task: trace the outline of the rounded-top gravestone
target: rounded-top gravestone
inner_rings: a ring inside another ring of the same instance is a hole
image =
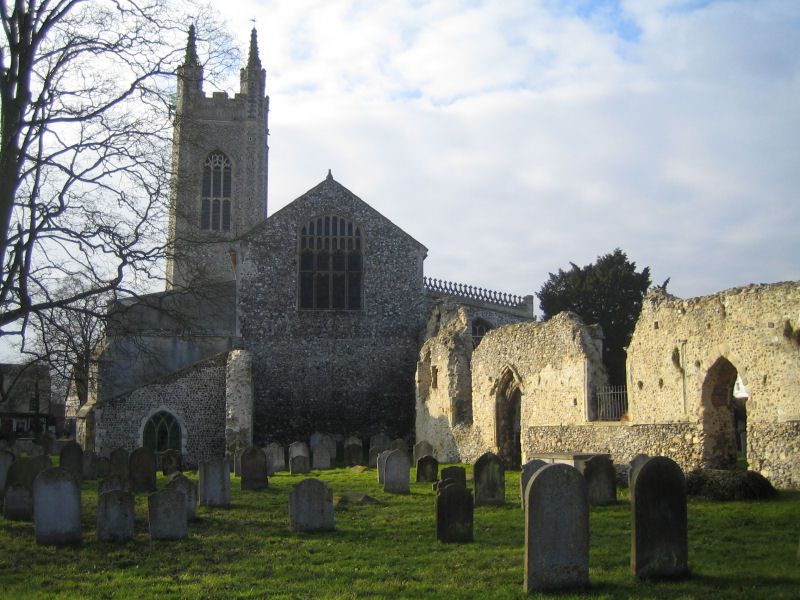
[[[494,453],[488,452],[478,458],[474,465],[475,506],[488,505],[502,505],[505,501],[505,483],[504,474],[505,470],[502,462]]]
[[[240,458],[241,472],[241,490],[260,490],[268,487],[268,479],[267,458],[263,451],[256,447],[252,446],[243,451]]]
[[[62,468],[49,468],[38,474],[33,485],[33,501],[34,531],[37,544],[46,545],[58,545],[81,543],[81,495],[80,484],[72,472]]]
[[[129,476],[131,484],[131,489],[134,493],[145,492],[152,492],[156,490],[156,481],[157,461],[155,453],[149,448],[139,447],[130,454],[129,461]]]
[[[326,444],[322,443],[312,450],[313,457],[312,464],[312,468],[316,470],[326,470],[331,468],[332,464],[331,456],[329,448]]]
[[[416,465],[416,482],[421,483],[434,483],[438,478],[438,473],[439,463],[432,455],[426,455],[419,458]]]
[[[183,492],[187,499],[186,509],[187,507],[187,520],[192,521],[196,519],[196,509],[198,501],[198,492],[197,485],[181,473],[176,473],[171,478],[166,487],[170,489],[174,489]]]
[[[587,485],[589,504],[593,506],[597,506],[610,505],[616,503],[616,471],[612,460],[607,456],[597,455],[584,462],[581,470]]]
[[[441,480],[451,479],[466,487],[466,470],[464,467],[456,466],[447,466],[442,469],[440,475]]]
[[[104,542],[123,542],[133,538],[134,534],[134,494],[121,489],[116,489],[99,494],[97,514],[97,540]]]
[[[523,464],[520,475],[521,497],[521,505],[524,510],[525,506],[525,497],[527,485],[533,475],[542,467],[548,465],[545,461],[539,459],[535,459]]]
[[[436,509],[436,529],[437,539],[446,543],[461,543],[473,541],[473,499],[471,491],[463,485],[452,480],[445,480],[449,483],[443,483],[437,490],[435,505]]]
[[[378,455],[377,462],[377,479],[379,484],[383,484],[384,480],[385,468],[386,460],[393,450],[387,450],[382,452]]]
[[[386,458],[384,468],[384,491],[388,493],[403,494],[409,493],[410,489],[410,465],[408,457],[405,453],[399,450],[392,450]]]
[[[289,503],[290,525],[292,531],[302,531],[306,532],[321,531],[329,531],[335,529],[334,511],[332,490],[322,481],[312,478],[308,478],[295,485],[289,495]]]
[[[272,475],[276,472],[286,470],[286,458],[284,449],[282,445],[276,442],[273,442],[264,448],[264,451],[267,456],[268,462],[268,475]]]
[[[357,437],[351,436],[344,441],[344,458],[346,466],[355,466],[363,464],[363,445],[361,440]]]
[[[199,500],[201,505],[212,508],[229,508],[231,503],[230,474],[230,467],[229,462],[225,459],[220,458],[206,461],[201,461],[199,473]]]
[[[434,456],[434,451],[433,446],[429,442],[422,440],[424,441],[420,441],[414,445],[413,454],[414,465],[424,456]]]
[[[165,488],[148,496],[148,521],[151,540],[175,540],[184,538],[188,535],[187,512],[187,499],[185,494],[177,489]]]
[[[391,440],[387,434],[383,433],[379,433],[374,435],[370,439],[370,449],[377,449],[378,454],[383,451],[389,449],[391,444]]]

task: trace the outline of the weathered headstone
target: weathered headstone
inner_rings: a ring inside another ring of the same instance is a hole
[[[332,465],[330,450],[326,444],[319,444],[316,448],[312,450],[313,458],[312,468],[316,470],[321,470],[330,469]]]
[[[300,474],[306,474],[310,472],[310,465],[308,456],[301,455],[297,455],[290,459],[289,471],[291,475]]]
[[[169,489],[175,489],[185,494],[187,499],[187,518],[190,522],[196,519],[196,510],[198,499],[198,492],[196,484],[181,473],[175,473],[172,477],[166,487]]]
[[[199,472],[199,500],[201,505],[212,508],[226,508],[230,507],[231,500],[230,477],[230,467],[229,462],[225,459],[213,459],[206,461],[201,461]]]
[[[391,444],[391,440],[387,434],[383,433],[379,433],[374,435],[370,439],[370,450],[376,449],[378,454],[383,451],[389,449]]]
[[[112,491],[130,491],[128,482],[117,475],[110,475],[109,477],[100,480],[98,486],[98,494],[101,494]]]
[[[537,470],[529,481],[526,491],[525,532],[525,567],[524,588],[526,593],[586,586],[589,581],[589,508],[585,481],[577,468],[564,464],[549,464]]]
[[[414,445],[413,452],[413,459],[415,464],[424,456],[428,455],[433,456],[434,452],[433,446],[428,442],[423,440],[418,442]]]
[[[544,460],[534,459],[523,465],[520,473],[521,501],[521,507],[525,509],[525,498],[527,485],[531,478],[538,469],[548,464]]]
[[[502,505],[505,501],[505,490],[504,467],[502,461],[493,453],[487,452],[480,457],[474,464],[474,470],[475,506],[488,505]]]
[[[384,491],[388,493],[403,494],[409,493],[410,487],[410,463],[407,455],[401,451],[397,450],[392,450],[386,458],[384,469]]]
[[[175,540],[184,538],[188,536],[187,513],[187,498],[184,493],[176,489],[165,488],[148,496],[148,509],[149,531],[152,540]]]
[[[260,490],[268,487],[267,462],[267,458],[263,451],[256,447],[252,446],[242,452],[240,457],[241,471],[241,490]]]
[[[464,486],[452,480],[447,479],[448,483],[443,483],[437,490],[435,503],[436,509],[436,534],[438,540],[448,543],[461,543],[473,541],[473,509],[474,505],[471,491]]]
[[[148,448],[141,447],[136,449],[130,454],[129,461],[129,475],[131,486],[131,491],[135,493],[144,492],[152,492],[156,490],[156,480],[157,460],[154,452]]]
[[[644,461],[632,475],[630,492],[632,516],[631,521],[632,546],[631,551],[631,570],[637,578],[678,578],[688,576],[688,536],[686,485],[684,475],[679,465],[667,457],[652,457]]]
[[[405,439],[401,438],[397,438],[392,441],[389,447],[390,450],[399,450],[407,455],[409,451],[408,449],[408,445]]]
[[[82,538],[81,527],[81,490],[79,481],[71,471],[63,468],[49,468],[38,474],[33,485],[33,499],[34,531],[37,544],[44,545],[63,545],[80,543]]]
[[[125,479],[129,479],[129,452],[123,448],[117,448],[110,453],[109,457],[111,464],[111,469],[113,473]]]
[[[163,475],[165,476],[169,476],[182,471],[182,454],[177,450],[171,449],[160,453],[159,458],[160,467]]]
[[[10,452],[6,450],[0,450],[0,499],[2,499],[6,483],[6,478],[11,465],[15,461],[15,456]]]
[[[610,505],[616,503],[616,471],[612,460],[606,456],[599,455],[591,458],[584,462],[581,470],[587,486],[589,505],[596,506]]]
[[[3,506],[3,515],[7,520],[18,521],[30,521],[33,517],[33,496],[31,488],[25,485],[14,483],[7,483],[5,490]]]
[[[321,445],[327,449],[332,464],[336,457],[336,442],[330,435],[322,433],[314,433],[310,439],[310,451],[312,456]]]
[[[308,458],[310,457],[310,454],[308,446],[305,442],[297,441],[290,444],[289,449],[289,457],[290,459],[296,456],[304,456]]]
[[[112,472],[112,465],[110,459],[106,457],[101,456],[96,459],[96,479],[102,479],[106,478],[110,476]]]
[[[354,466],[363,464],[363,447],[362,442],[358,437],[351,436],[344,441],[344,456],[345,466]]]
[[[97,455],[92,451],[84,451],[82,459],[82,476],[83,480],[97,480]]]
[[[377,464],[377,477],[379,485],[384,483],[385,466],[386,460],[389,455],[394,450],[387,450],[380,453],[378,457]]]
[[[368,466],[371,468],[377,468],[378,455],[383,451],[376,447],[372,447],[369,449],[368,460]]]
[[[456,466],[450,466],[442,468],[440,475],[441,480],[450,479],[466,487],[466,470],[464,467]]]
[[[292,531],[329,531],[335,529],[334,511],[332,490],[322,481],[312,478],[308,478],[295,485],[289,495],[289,503],[290,525]]]
[[[435,482],[438,478],[438,473],[439,463],[432,455],[426,455],[418,458],[416,465],[416,482],[421,483],[430,483]]]
[[[641,466],[650,456],[646,454],[636,454],[629,464],[628,475],[628,485],[630,489],[633,485],[634,472],[638,470]]]
[[[74,441],[70,440],[63,445],[60,452],[60,457],[59,466],[73,474],[80,485],[83,478],[83,451],[79,444]]]
[[[99,493],[97,513],[97,539],[102,542],[124,542],[134,537],[134,494],[120,489]]]
[[[285,452],[283,446],[276,442],[271,442],[264,450],[268,459],[268,475],[272,475],[276,472],[281,471],[287,470]]]

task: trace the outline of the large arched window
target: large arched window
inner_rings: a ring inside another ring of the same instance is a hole
[[[346,219],[335,216],[321,216],[313,219],[302,227],[300,233],[299,262],[299,308],[314,310],[336,309],[343,310],[360,310],[362,305],[362,235],[359,227]]]
[[[231,194],[232,182],[230,161],[222,152],[214,152],[209,155],[204,163],[203,172],[200,228],[205,230],[222,231],[231,231]]]
[[[155,452],[162,452],[168,450],[174,450],[181,451],[181,429],[176,417],[165,411],[159,411],[150,418],[144,427],[143,436],[143,447],[149,448]]]

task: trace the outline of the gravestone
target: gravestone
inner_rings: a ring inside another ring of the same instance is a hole
[[[325,444],[318,444],[316,448],[312,450],[313,458],[312,468],[316,470],[323,470],[330,469],[332,465],[331,460],[330,448]]]
[[[83,449],[74,441],[70,440],[63,445],[60,452],[59,467],[68,470],[75,477],[79,484],[83,481]]]
[[[127,450],[123,448],[119,448],[112,451],[109,456],[112,473],[116,474],[124,479],[129,479],[129,454]]]
[[[266,454],[257,447],[251,446],[243,451],[240,457],[241,473],[241,490],[260,490],[268,487],[267,462]]]
[[[636,577],[645,579],[654,578],[678,578],[688,576],[687,502],[685,477],[679,465],[667,457],[652,457],[644,461],[632,475],[632,485],[630,492],[632,514],[631,519],[631,570]]]
[[[589,459],[584,463],[581,470],[587,486],[589,505],[594,506],[612,505],[616,503],[616,471],[612,460],[606,456],[598,455]]]
[[[466,487],[466,470],[464,467],[456,466],[450,466],[442,468],[440,475],[441,480],[450,479]]]
[[[435,482],[438,478],[438,473],[439,463],[432,455],[425,455],[418,459],[416,465],[416,482],[421,483],[430,483]]]
[[[291,458],[290,461],[289,471],[291,475],[300,474],[306,474],[310,472],[310,467],[309,460],[308,456],[298,455]]]
[[[320,446],[327,448],[330,458],[332,464],[336,457],[336,441],[329,435],[322,433],[316,433],[311,436],[310,443],[310,449],[312,456]]]
[[[159,459],[160,466],[163,476],[169,476],[182,471],[182,454],[177,450],[171,449],[165,451],[160,454]]]
[[[414,445],[413,452],[413,459],[415,464],[424,456],[434,456],[434,450],[432,446],[429,442],[423,440],[418,442]]]
[[[471,491],[463,485],[452,480],[445,480],[450,483],[443,483],[438,487],[435,501],[436,509],[436,530],[437,540],[447,543],[473,542],[473,509],[474,505]]]
[[[403,494],[409,493],[410,477],[410,463],[407,455],[399,450],[392,450],[386,458],[384,469],[384,491],[388,493]]]
[[[391,444],[391,440],[387,434],[383,433],[379,433],[374,435],[370,439],[370,450],[376,449],[378,454],[383,451],[389,449]]]
[[[379,454],[377,462],[377,477],[379,485],[384,483],[385,467],[386,460],[390,453],[394,451],[390,449],[382,452]]]
[[[196,484],[181,473],[175,473],[172,477],[166,487],[169,489],[174,489],[184,493],[187,499],[186,507],[188,520],[193,521],[197,519],[196,512],[198,497],[198,492]]]
[[[136,449],[130,454],[129,461],[129,477],[131,485],[131,491],[134,493],[147,492],[152,492],[156,490],[156,482],[157,460],[154,452],[148,448],[141,447]]]
[[[521,507],[525,509],[525,498],[527,485],[531,478],[538,469],[549,463],[539,459],[534,459],[523,465],[520,473],[521,501]]]
[[[100,481],[98,485],[98,495],[112,491],[130,491],[128,482],[117,475],[110,475],[110,476]]]
[[[301,441],[297,441],[290,444],[289,449],[289,457],[290,459],[296,456],[304,456],[308,458],[310,457],[309,449],[306,443]]]
[[[148,517],[150,537],[154,540],[175,540],[184,538],[188,536],[187,514],[187,498],[184,493],[176,489],[165,488],[148,496]]]
[[[628,484],[629,488],[633,486],[634,471],[637,471],[641,465],[650,457],[646,454],[636,454],[629,464],[628,475]]]
[[[83,453],[82,464],[82,476],[83,480],[97,480],[97,455],[92,451],[86,451]]]
[[[344,457],[345,465],[350,467],[363,464],[363,446],[361,440],[356,437],[348,437],[344,443]]]
[[[5,490],[3,506],[3,514],[5,519],[12,521],[30,521],[33,517],[33,496],[31,488],[21,484],[13,483],[7,483]]]
[[[408,445],[405,439],[401,438],[397,438],[392,441],[389,447],[389,450],[399,450],[407,455],[408,455]]]
[[[322,481],[312,478],[307,478],[294,486],[289,495],[289,509],[291,530],[307,532],[335,530],[335,526],[332,490]]]
[[[231,501],[230,476],[230,467],[229,462],[225,459],[220,458],[206,461],[201,461],[199,472],[199,501],[202,506],[213,508],[229,508]]]
[[[10,452],[6,450],[0,450],[0,499],[2,499],[6,483],[7,474],[11,466],[15,459],[15,456]]]
[[[377,468],[377,463],[379,454],[384,451],[376,447],[370,447],[368,458],[368,466],[371,468]]]
[[[97,519],[97,539],[102,542],[123,542],[133,538],[134,534],[134,494],[120,489],[101,493],[98,498]]]
[[[502,505],[505,501],[505,492],[504,469],[502,462],[495,454],[488,452],[479,457],[474,466],[474,470],[475,506],[488,505]]]
[[[525,534],[525,566],[524,587],[525,593],[586,586],[589,582],[589,509],[586,484],[580,472],[574,467],[564,464],[549,464],[537,470],[531,478],[526,489]]]
[[[275,472],[287,470],[285,452],[283,446],[276,442],[271,442],[264,450],[268,459],[268,475],[273,475]]]
[[[76,544],[81,542],[81,491],[79,481],[71,471],[63,468],[49,468],[38,474],[33,485],[33,502],[34,530],[36,543],[42,545],[59,545]]]
[[[96,475],[97,479],[102,479],[106,478],[110,476],[112,472],[112,465],[110,459],[106,457],[101,456],[96,459]]]

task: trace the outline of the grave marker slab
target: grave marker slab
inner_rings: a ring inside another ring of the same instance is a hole
[[[534,459],[523,465],[521,471],[520,477],[521,497],[521,507],[525,509],[525,497],[527,485],[531,478],[538,469],[549,463],[539,459]]]
[[[97,521],[97,539],[102,542],[123,542],[133,538],[134,534],[134,494],[120,489],[101,493],[98,498]]]
[[[348,437],[344,443],[344,454],[345,466],[355,466],[363,464],[363,445],[361,440],[356,437]]]
[[[390,453],[395,450],[387,450],[378,454],[377,465],[377,477],[379,485],[384,483],[385,467],[386,460]]]
[[[187,512],[186,505],[187,499],[184,493],[176,489],[165,488],[148,496],[148,517],[150,537],[154,540],[176,540],[188,537]]]
[[[370,449],[376,448],[379,453],[386,450],[390,448],[391,444],[391,438],[386,434],[381,432],[370,437]]]
[[[440,475],[441,480],[451,479],[465,487],[466,487],[466,470],[464,467],[456,466],[449,466],[442,469]]]
[[[505,501],[505,492],[504,467],[502,462],[494,453],[488,452],[479,457],[474,466],[475,506],[488,505],[502,505]]]
[[[49,468],[38,474],[33,485],[33,502],[34,530],[36,543],[42,545],[63,545],[80,543],[82,538],[81,525],[81,491],[79,481],[72,472],[63,468]]]
[[[112,471],[112,466],[111,462],[109,458],[101,456],[97,458],[96,465],[96,479],[102,479],[106,478],[111,475]]]
[[[434,452],[432,445],[428,442],[423,440],[415,444],[413,450],[413,459],[415,464],[424,456],[428,455],[433,456]]]
[[[296,441],[289,445],[289,457],[290,459],[296,456],[304,456],[308,458],[310,457],[310,452],[308,446],[305,442],[300,441]]]
[[[650,457],[646,454],[636,454],[629,464],[628,475],[628,484],[629,488],[633,486],[633,482],[634,472],[638,470],[641,465]]]
[[[384,491],[388,493],[401,494],[407,494],[410,490],[410,464],[407,455],[399,450],[392,450],[386,458],[384,468]]]
[[[117,475],[111,475],[105,479],[100,480],[98,487],[98,494],[100,494],[112,491],[130,491],[128,482]]]
[[[585,481],[577,468],[564,464],[549,464],[537,470],[531,478],[526,489],[525,548],[525,566],[524,587],[525,593],[586,586],[589,581],[589,508]]]
[[[416,482],[421,483],[434,483],[438,478],[439,463],[432,455],[425,455],[418,459],[416,466]]]
[[[129,452],[123,448],[119,448],[112,451],[109,456],[112,472],[126,480],[129,479]]]
[[[294,486],[289,495],[289,509],[291,530],[307,532],[335,530],[335,526],[332,490],[322,481],[312,478],[307,478]]]
[[[214,459],[206,461],[201,461],[199,473],[199,501],[202,506],[213,508],[229,508],[231,501],[230,476],[230,467],[229,462],[225,459]]]
[[[159,462],[162,473],[165,476],[169,476],[175,473],[182,471],[182,454],[177,450],[170,449],[161,453],[159,457]]]
[[[268,459],[268,475],[273,475],[275,472],[287,470],[285,452],[283,446],[275,442],[271,442],[264,450]]]
[[[380,449],[375,447],[371,447],[369,451],[368,458],[368,466],[371,468],[377,468],[377,463],[379,454],[383,451]]]
[[[83,478],[83,449],[74,441],[70,440],[63,445],[60,452],[59,467],[65,469],[72,473],[80,484]]]
[[[31,521],[33,518],[33,496],[31,488],[21,484],[11,483],[6,486],[4,497],[3,510],[4,518],[11,521]]]
[[[599,455],[589,459],[584,463],[581,470],[587,485],[589,504],[595,506],[611,505],[616,503],[616,471],[612,460],[606,456]]]
[[[323,470],[330,469],[332,465],[331,457],[329,447],[324,444],[320,444],[312,451],[313,455],[313,462],[312,467],[316,470]]]
[[[408,455],[409,450],[408,449],[408,445],[405,439],[401,438],[397,438],[392,441],[389,447],[390,450],[399,450],[404,453]]]
[[[141,447],[134,450],[129,457],[129,477],[132,493],[149,492],[154,492],[156,489],[156,481],[157,461],[155,453],[148,448]]]
[[[251,446],[242,452],[240,457],[241,473],[241,490],[260,490],[268,487],[267,462],[266,454],[258,448]]]
[[[187,509],[187,518],[190,522],[196,520],[196,511],[198,500],[198,490],[196,484],[181,473],[175,473],[166,487],[169,489],[174,489],[184,493],[187,499],[186,507]]]
[[[451,483],[441,482],[436,495],[436,529],[437,539],[446,543],[464,543],[473,541],[473,516],[474,508],[472,493],[463,485],[452,480],[444,480]]]
[[[632,518],[631,523],[632,546],[631,551],[631,570],[635,576],[643,579],[656,578],[679,578],[688,576],[688,534],[686,487],[684,474],[678,464],[666,457],[653,457],[644,460],[632,474],[632,485],[630,489]]]
[[[83,480],[97,480],[97,455],[92,451],[86,451],[83,453],[82,464],[82,476]]]
[[[310,472],[310,467],[309,460],[308,456],[301,455],[297,455],[290,459],[290,466],[289,471],[291,475],[300,474],[306,474]]]

